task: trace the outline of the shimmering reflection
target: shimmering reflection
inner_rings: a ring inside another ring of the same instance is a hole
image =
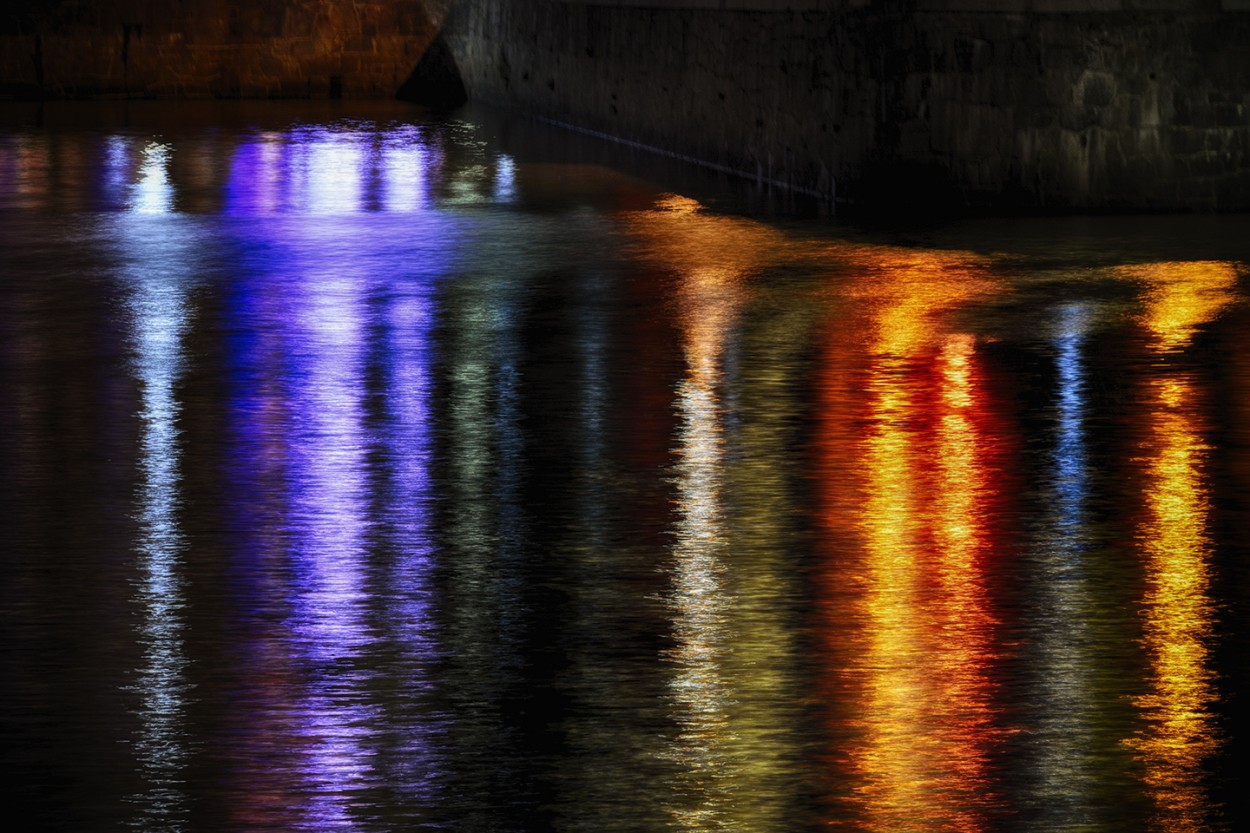
[[[466,279],[450,289],[445,312],[453,333],[448,348],[446,413],[449,435],[447,561],[450,579],[446,595],[447,639],[456,652],[448,670],[456,716],[448,725],[449,754],[453,760],[456,815],[471,826],[489,828],[497,824],[494,807],[525,807],[532,786],[518,769],[517,728],[504,719],[504,703],[519,682],[524,622],[521,551],[525,528],[519,498],[523,446],[519,428],[520,347],[518,330],[524,267],[520,261],[505,274],[495,270]],[[473,801],[471,795],[492,794],[495,804]],[[492,765],[481,762],[487,749]]]
[[[132,209],[141,214],[152,214],[167,213],[172,209],[173,199],[173,190],[169,183],[168,168],[171,148],[167,144],[152,142],[143,148],[139,180],[133,190]]]
[[[1131,638],[1126,623],[1114,613],[1118,606],[1106,588],[1114,587],[1091,515],[1090,501],[1097,488],[1088,438],[1091,407],[1089,385],[1089,342],[1103,313],[1097,303],[1071,300],[1052,310],[1050,338],[1057,375],[1053,436],[1044,464],[1049,473],[1040,496],[1046,512],[1035,535],[1030,555],[1036,576],[1027,601],[1025,622],[1033,635],[1036,684],[1029,692],[1029,736],[1037,751],[1030,761],[1024,803],[1029,825],[1044,831],[1106,830],[1122,809],[1110,788],[1128,767],[1119,747],[1117,731],[1123,724],[1123,669],[1105,662],[1106,650]]]
[[[829,820],[868,830],[985,830],[1001,802],[991,785],[987,759],[1004,731],[994,709],[990,670],[994,661],[995,622],[985,587],[991,539],[987,503],[995,487],[977,419],[987,406],[979,381],[975,338],[950,327],[951,314],[996,289],[984,262],[968,255],[866,248],[846,253],[861,278],[848,285],[846,295],[867,309],[851,331],[840,323],[832,335],[824,383],[829,411],[823,423],[829,456],[827,478],[848,466],[858,499],[843,511],[836,484],[831,487],[827,518],[830,543],[850,533],[858,543],[856,550],[830,549],[828,612],[831,656],[846,665],[830,668],[831,694],[852,699],[838,705],[830,731],[846,739],[831,755],[841,771],[830,774],[836,815]],[[857,342],[867,339],[867,365],[855,372]],[[863,390],[863,405],[842,399]],[[844,424],[845,417],[864,425],[862,431]]]
[[[722,382],[723,350],[742,298],[736,275],[717,270],[694,270],[682,276],[681,297],[687,373],[677,389],[677,406],[681,421],[678,435],[677,494],[678,514],[671,594],[675,646],[668,654],[677,667],[670,689],[679,731],[672,752],[682,771],[671,810],[678,828],[686,830],[714,830],[726,828],[727,806],[733,798],[733,779],[726,748],[730,733],[728,710],[730,691],[723,669],[730,635],[726,615],[731,603],[724,580],[727,533],[722,500],[725,444],[718,387]]]
[[[152,142],[143,149],[139,180],[133,187],[132,214],[122,215],[113,227],[124,262],[135,370],[141,394],[140,482],[137,549],[141,570],[136,601],[140,609],[144,664],[137,671],[135,687],[142,701],[139,709],[140,733],[134,743],[146,790],[134,798],[141,812],[133,824],[143,830],[182,830],[189,823],[185,771],[190,753],[185,723],[189,689],[184,631],[185,579],[183,575],[184,537],[180,527],[179,421],[182,410],[175,389],[185,366],[183,340],[190,324],[187,297],[189,274],[196,257],[194,238],[172,218],[152,217],[167,212],[173,201],[168,181],[169,147]]]
[[[959,795],[964,805],[955,815],[956,829],[986,829],[988,811],[1001,808],[1003,801],[989,773],[989,758],[1006,730],[996,709],[992,672],[998,650],[996,643],[997,618],[992,610],[987,584],[998,554],[993,546],[990,498],[997,488],[987,448],[992,441],[978,422],[987,408],[989,396],[983,389],[975,336],[959,332],[942,339],[937,366],[942,391],[936,448],[939,494],[935,514],[937,609],[946,641],[941,659],[943,696],[949,702],[960,703],[958,710],[948,715],[947,780],[949,794]]]
[[[307,742],[305,767],[309,804],[302,826],[310,830],[354,829],[358,823],[353,807],[372,777],[372,752],[367,745],[378,716],[364,694],[370,676],[363,654],[373,637],[365,624],[365,532],[368,525],[362,398],[362,350],[366,337],[361,281],[335,267],[324,271],[308,261],[302,264],[308,277],[301,293],[291,299],[290,317],[297,324],[289,347],[294,426],[291,453],[291,535],[293,551],[292,630],[313,676],[307,701],[303,704],[300,729]]]
[[[1237,270],[1233,264],[1213,261],[1197,262],[1168,262],[1120,267],[1114,271],[1117,277],[1141,283],[1145,292],[1142,322],[1155,337],[1154,349],[1161,353],[1183,349],[1197,333],[1199,327],[1212,320],[1231,299],[1230,292],[1237,280]]]
[[[281,167],[284,158],[285,144],[283,138],[273,133],[266,133],[239,144],[235,150],[227,183],[225,210],[230,213],[253,216],[272,214],[282,206],[284,196],[283,191],[286,179]]]
[[[679,729],[668,753],[678,768],[672,796],[666,800],[675,826],[686,831],[734,829],[733,804],[741,777],[728,749],[733,733],[729,710],[734,692],[724,667],[731,637],[729,616],[734,600],[726,580],[729,532],[724,502],[726,464],[725,408],[727,351],[734,343],[734,330],[746,297],[742,269],[751,265],[740,251],[717,251],[713,242],[730,229],[720,224],[720,218],[703,216],[696,201],[672,197],[653,211],[631,216],[631,228],[661,268],[677,270],[677,311],[686,370],[677,386],[676,541],[674,545],[670,594],[674,646],[665,654],[675,667],[669,685],[673,719]]]
[[[403,112],[384,122],[257,118],[201,130],[126,102],[127,130],[34,129],[0,136],[0,386],[9,401],[0,500],[0,619],[0,752],[16,824],[54,831],[489,831],[963,831],[1045,833],[1237,830],[1245,566],[1239,547],[1247,500],[1245,267],[1225,262],[1149,262],[1150,240],[1085,250],[1055,239],[1029,253],[997,232],[891,232],[726,214],[598,164],[533,163],[534,149],[452,118]]]
[[[505,154],[501,154],[496,161],[496,170],[493,188],[493,201],[498,204],[506,204],[515,200],[516,196],[516,165],[513,159]]]
[[[373,592],[385,599],[384,631],[393,655],[392,672],[401,694],[395,699],[387,725],[394,736],[388,740],[379,775],[409,816],[419,821],[429,820],[443,794],[445,767],[440,751],[446,727],[431,705],[438,661],[445,659],[436,637],[436,589],[433,581],[438,555],[434,544],[432,470],[434,451],[434,380],[431,373],[433,348],[431,332],[437,317],[431,285],[417,282],[394,297],[386,311],[383,349],[389,425],[385,433],[391,481],[385,516],[385,536],[392,546],[384,584]]]
[[[433,584],[436,555],[431,507],[434,380],[431,375],[436,280],[456,239],[449,224],[371,225],[355,215],[375,198],[385,212],[407,212],[425,206],[424,152],[419,131],[400,128],[382,134],[375,147],[361,131],[311,129],[264,135],[236,151],[231,162],[227,210],[248,221],[236,227],[237,244],[259,276],[240,291],[236,313],[254,333],[239,342],[245,372],[256,377],[237,391],[239,453],[254,460],[241,471],[265,497],[254,511],[253,562],[241,566],[260,595],[285,613],[278,628],[262,607],[250,613],[256,678],[245,681],[247,746],[236,764],[241,784],[252,779],[238,817],[250,827],[315,830],[388,828],[396,820],[427,822],[435,816],[434,798],[445,782],[446,722],[434,714],[432,668],[439,660]],[[245,755],[250,751],[266,755],[271,765],[258,769]]]
[[[384,205],[386,210],[392,212],[406,212],[422,210],[427,207],[427,182],[430,150],[424,144],[416,128],[392,130],[382,136],[381,164],[384,180]]]
[[[676,313],[682,340],[685,373],[677,385],[677,515],[670,596],[675,646],[665,654],[676,666],[671,688],[673,721],[681,728],[668,754],[677,769],[670,810],[680,828],[695,830],[767,830],[803,827],[801,783],[792,776],[803,745],[796,722],[800,642],[788,611],[801,593],[790,554],[796,546],[794,524],[798,499],[790,434],[802,415],[798,395],[806,338],[818,314],[807,296],[753,286],[752,273],[767,264],[800,259],[802,254],[788,251],[786,237],[761,224],[710,214],[693,200],[669,194],[650,211],[628,214],[628,227],[648,259],[677,279]],[[742,330],[749,309],[757,326]]]
[[[1210,448],[1202,437],[1203,392],[1190,370],[1168,368],[1147,380],[1147,434],[1144,447],[1145,517],[1136,537],[1145,559],[1147,586],[1142,608],[1143,638],[1150,669],[1147,691],[1134,700],[1146,723],[1131,743],[1146,766],[1145,781],[1156,806],[1151,829],[1175,832],[1207,830],[1212,819],[1202,766],[1222,742],[1211,710],[1217,698],[1216,679],[1211,669],[1211,641],[1215,611],[1211,599],[1211,544],[1207,531],[1210,502],[1204,470]],[[1230,263],[1156,263],[1123,269],[1121,273],[1146,284],[1143,324],[1152,332],[1158,353],[1180,352],[1191,342],[1199,327],[1213,319],[1230,300],[1237,273]]]
[[[1058,310],[1054,337],[1058,375],[1058,421],[1054,460],[1056,471],[1056,488],[1060,509],[1058,519],[1061,529],[1068,534],[1078,532],[1081,526],[1083,505],[1088,488],[1088,465],[1085,437],[1085,420],[1087,390],[1084,347],[1095,312],[1088,303],[1073,302],[1065,305]]]

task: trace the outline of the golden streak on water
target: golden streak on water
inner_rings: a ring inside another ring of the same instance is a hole
[[[1138,535],[1144,552],[1147,584],[1143,607],[1143,642],[1149,662],[1148,691],[1134,699],[1146,725],[1130,742],[1145,766],[1144,780],[1155,806],[1152,829],[1174,833],[1207,829],[1209,804],[1203,781],[1203,764],[1222,744],[1210,710],[1217,697],[1210,653],[1214,614],[1210,592],[1210,544],[1206,532],[1209,501],[1202,471],[1209,448],[1201,438],[1195,417],[1201,392],[1189,377],[1173,374],[1151,379],[1146,412],[1150,417],[1146,464],[1146,519]],[[1199,326],[1213,319],[1230,300],[1237,273],[1231,264],[1212,262],[1150,264],[1122,269],[1122,274],[1147,284],[1143,323],[1155,337],[1155,348],[1160,354],[1183,349],[1191,342]]]
[[[1238,277],[1238,270],[1233,263],[1213,261],[1151,263],[1120,267],[1114,271],[1119,277],[1140,282],[1146,285],[1145,310],[1142,317],[1143,323],[1156,337],[1156,350],[1167,352],[1185,347],[1192,339],[1198,327],[1214,319],[1232,299],[1232,292]]]
[[[1203,762],[1219,745],[1209,708],[1215,699],[1214,680],[1208,664],[1213,612],[1207,593],[1210,581],[1205,523],[1209,506],[1201,480],[1201,466],[1206,448],[1193,431],[1176,379],[1156,384],[1153,433],[1158,450],[1149,464],[1148,520],[1141,534],[1147,559],[1146,569],[1149,585],[1144,602],[1144,642],[1150,662],[1149,692],[1135,699],[1148,724],[1133,743],[1146,766],[1145,780],[1157,808],[1156,829],[1168,831],[1203,830],[1207,802],[1201,779]]]

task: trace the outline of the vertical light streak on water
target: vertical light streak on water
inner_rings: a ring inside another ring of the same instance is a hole
[[[1055,451],[1053,455],[1056,475],[1055,489],[1059,510],[1056,518],[1064,540],[1070,541],[1082,534],[1085,497],[1088,488],[1087,455],[1085,447],[1086,374],[1082,352],[1094,313],[1089,302],[1071,302],[1060,306],[1054,341],[1058,376],[1057,430]]]
[[[673,647],[663,653],[670,665],[670,719],[678,729],[664,761],[675,771],[671,793],[663,802],[676,827],[688,830],[761,830],[786,825],[793,795],[783,762],[795,753],[790,744],[795,713],[790,707],[791,633],[780,611],[787,608],[787,566],[779,564],[789,493],[783,462],[788,449],[776,445],[769,428],[781,429],[788,419],[792,340],[803,330],[805,318],[781,303],[784,324],[745,345],[739,328],[756,293],[746,276],[793,258],[786,236],[759,222],[715,215],[688,197],[670,194],[657,200],[652,210],[626,214],[626,224],[646,256],[677,277],[676,306],[686,367],[676,390],[677,441],[675,468],[676,506],[670,587],[665,599],[671,612]]]
[[[276,275],[263,272],[234,284],[225,317],[237,328],[227,347],[232,373],[227,401],[229,446],[226,489],[232,498],[229,517],[236,529],[229,567],[234,578],[232,630],[232,670],[240,681],[229,697],[229,724],[213,751],[226,761],[228,830],[290,830],[299,816],[299,764],[304,748],[295,718],[301,690],[300,656],[292,648],[288,633],[290,589],[287,469],[289,465],[291,409],[286,387],[289,335],[289,284]]]
[[[1215,823],[1204,783],[1203,764],[1223,744],[1212,710],[1218,696],[1215,676],[1210,667],[1215,609],[1209,596],[1211,545],[1207,532],[1210,501],[1204,473],[1209,447],[1200,435],[1204,396],[1191,372],[1171,365],[1187,348],[1200,327],[1215,318],[1231,300],[1238,273],[1231,264],[1212,262],[1147,264],[1120,269],[1120,276],[1143,283],[1146,293],[1142,318],[1159,359],[1146,386],[1145,518],[1136,538],[1145,559],[1146,590],[1142,608],[1143,643],[1149,664],[1148,690],[1134,699],[1144,726],[1128,742],[1145,766],[1144,782],[1154,804],[1151,829],[1171,833],[1208,830]]]
[[[450,286],[446,307],[450,337],[447,406],[449,491],[447,615],[449,619],[446,649],[453,657],[447,688],[456,700],[452,725],[459,783],[455,800],[467,827],[497,826],[496,811],[523,799],[527,788],[513,769],[517,755],[515,730],[502,719],[503,700],[520,678],[523,620],[520,551],[524,533],[519,503],[522,444],[519,429],[519,305],[525,282],[524,258],[513,258],[505,271],[479,239],[466,243],[482,260],[486,275],[466,277]],[[470,798],[472,794],[489,795],[487,802]]]
[[[184,368],[183,339],[188,326],[187,273],[195,258],[195,242],[173,217],[162,216],[172,207],[173,195],[167,179],[170,147],[154,142],[143,148],[139,179],[131,191],[131,213],[121,215],[114,229],[125,263],[124,272],[136,374],[141,398],[139,533],[137,548],[141,569],[135,602],[141,611],[140,642],[144,655],[134,686],[139,696],[139,733],[134,745],[145,790],[131,799],[138,805],[138,816],[131,824],[145,831],[181,831],[189,823],[185,771],[190,753],[184,724],[189,686],[186,676],[188,660],[184,643],[185,582],[180,562],[186,546],[177,520],[180,507],[178,423],[182,411],[174,389]]]
[[[315,221],[306,227],[295,264],[304,275],[290,299],[293,342],[287,347],[291,358],[288,377],[293,413],[291,460],[292,619],[290,626],[310,678],[308,697],[301,707],[301,731],[307,742],[303,763],[308,803],[301,828],[315,831],[352,830],[360,824],[361,794],[372,780],[372,751],[367,744],[378,716],[368,702],[365,687],[371,675],[364,661],[372,636],[366,626],[365,553],[368,520],[363,392],[364,376],[363,353],[367,338],[365,296],[369,281],[353,267],[353,250]]]
[[[1187,379],[1152,379],[1150,407],[1153,452],[1148,462],[1147,520],[1140,539],[1147,558],[1146,568],[1148,587],[1144,601],[1144,641],[1151,667],[1150,691],[1134,700],[1148,724],[1132,743],[1146,765],[1145,782],[1156,805],[1151,829],[1173,833],[1207,830],[1209,809],[1201,764],[1220,746],[1211,709],[1216,697],[1215,680],[1209,666],[1214,609],[1208,595],[1211,580],[1209,563],[1210,547],[1205,530],[1209,504],[1201,470],[1209,447],[1197,435],[1191,418],[1195,390]]]
[[[991,609],[986,576],[992,557],[987,503],[995,488],[986,460],[988,442],[976,421],[991,406],[981,385],[976,338],[964,332],[943,337],[937,362],[940,393],[936,431],[937,497],[933,508],[936,592],[933,601],[939,629],[934,635],[936,674],[941,689],[938,710],[942,763],[941,786],[952,828],[964,831],[983,830],[989,825],[986,814],[1002,804],[988,776],[989,756],[1005,732],[995,708],[991,666],[997,653],[995,635],[998,623]]]
[[[361,212],[364,194],[364,167],[366,155],[359,136],[354,133],[334,131],[321,128],[292,130],[288,136],[291,146],[287,156],[290,163],[288,184],[290,208],[301,213],[311,215],[337,215]]]
[[[234,544],[229,566],[234,584],[232,671],[239,681],[231,693],[228,728],[214,751],[225,760],[229,828],[240,830],[295,830],[306,811],[302,767],[308,747],[300,721],[306,694],[302,642],[291,634],[298,584],[292,582],[293,550],[298,548],[301,525],[294,523],[293,457],[300,445],[292,428],[302,405],[292,393],[293,380],[300,378],[304,337],[292,315],[293,302],[303,296],[299,275],[306,262],[284,247],[292,243],[285,217],[272,216],[284,210],[282,189],[289,145],[279,134],[266,133],[241,139],[231,160],[222,203],[227,240],[236,248],[235,261],[243,272],[227,287],[223,314],[229,325],[226,360],[231,371],[226,406],[229,443],[225,464]]]
[[[733,393],[734,428],[731,433],[735,464],[724,467],[726,496],[732,496],[732,510],[727,520],[735,558],[726,579],[733,606],[726,614],[734,639],[721,667],[732,692],[728,709],[732,730],[724,745],[736,780],[732,785],[734,800],[726,811],[729,827],[749,832],[806,827],[809,820],[796,818],[802,804],[798,771],[803,742],[798,695],[805,685],[798,669],[803,652],[792,614],[804,604],[796,555],[803,551],[795,530],[802,511],[796,471],[795,428],[805,416],[799,391],[805,382],[805,352],[817,306],[806,295],[753,288],[749,313],[743,312],[743,334],[726,362],[725,385]]]
[[[971,336],[950,332],[949,314],[997,288],[984,274],[985,264],[972,255],[869,247],[846,253],[865,273],[846,290],[865,314],[867,378],[853,393],[856,403],[834,405],[857,416],[860,437],[851,440],[847,475],[859,489],[858,501],[845,504],[851,517],[829,521],[854,527],[863,549],[835,567],[857,592],[830,589],[830,603],[846,607],[837,651],[847,666],[830,670],[833,684],[850,702],[831,704],[831,732],[849,739],[835,754],[844,761],[845,781],[831,787],[843,810],[831,821],[870,831],[986,830],[996,799],[986,785],[989,752],[1002,730],[992,709],[989,676],[994,627],[983,576],[988,535],[985,503],[990,493],[983,446],[974,419],[983,408]],[[830,500],[831,513],[842,503]]]
[[[733,819],[727,813],[734,798],[732,790],[736,780],[726,748],[731,732],[729,717],[731,690],[722,670],[731,637],[726,613],[732,604],[724,579],[728,535],[723,500],[726,452],[720,389],[724,381],[721,365],[732,338],[742,300],[737,274],[707,267],[684,272],[679,289],[687,373],[676,388],[679,422],[676,473],[677,513],[670,598],[674,646],[666,656],[676,666],[669,692],[678,733],[671,750],[679,769],[669,812],[680,830],[699,831],[733,829]]]
[[[437,805],[445,775],[437,749],[445,727],[430,702],[437,664],[442,658],[434,633],[435,589],[432,582],[436,559],[431,513],[434,494],[430,476],[434,452],[433,431],[432,329],[438,316],[429,284],[396,285],[397,294],[386,309],[384,350],[387,427],[383,440],[393,480],[386,502],[385,519],[394,549],[385,576],[385,624],[398,658],[394,668],[398,693],[385,728],[392,732],[381,778],[395,791],[407,813],[420,821]]]
[[[283,200],[283,174],[281,169],[287,146],[280,135],[267,131],[248,141],[242,141],[236,147],[231,163],[231,169],[225,187],[225,199],[224,210],[227,214],[256,217],[272,214],[281,208]]]
[[[429,166],[431,161],[428,150],[416,128],[409,127],[390,131],[382,136],[381,166],[383,179],[383,205],[388,212],[407,213],[425,210],[428,206]]]
[[[1032,807],[1033,824],[1044,830],[1071,831],[1104,829],[1108,807],[1099,803],[1098,786],[1105,782],[1115,751],[1107,749],[1107,726],[1114,727],[1105,711],[1115,698],[1113,682],[1102,679],[1118,669],[1099,668],[1100,643],[1109,637],[1098,624],[1106,618],[1093,591],[1093,572],[1085,561],[1091,546],[1086,505],[1090,474],[1085,435],[1087,401],[1085,343],[1097,314],[1089,302],[1073,301],[1056,309],[1052,339],[1058,379],[1053,446],[1049,456],[1051,474],[1041,500],[1050,509],[1035,544],[1033,557],[1037,576],[1032,630],[1037,660],[1037,694],[1030,697],[1037,709],[1033,727],[1038,741],[1029,764],[1032,771],[1026,802]]]
[[[498,204],[505,204],[513,202],[516,197],[516,166],[514,160],[506,154],[499,154],[496,158],[496,168],[493,189],[493,201]]]
[[[861,736],[852,751],[852,776],[856,782],[855,794],[868,830],[931,829],[933,821],[932,786],[935,757],[931,735],[918,729],[925,724],[925,711],[938,695],[929,690],[921,586],[924,577],[916,558],[920,543],[918,462],[909,425],[915,416],[907,363],[896,356],[877,357],[868,390],[872,426],[860,449],[866,492],[860,522],[864,543],[863,594],[855,622],[862,628],[862,655],[855,661],[863,673],[860,705]]]
[[[143,148],[139,180],[132,189],[131,210],[140,214],[161,214],[170,212],[173,207],[174,193],[169,181],[170,145],[152,141]]]

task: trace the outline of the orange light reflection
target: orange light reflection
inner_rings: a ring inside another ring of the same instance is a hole
[[[835,495],[846,487],[829,486],[824,516],[830,542],[845,538],[849,521],[859,548],[830,550],[828,609],[830,654],[846,666],[830,668],[831,694],[850,703],[830,716],[830,734],[847,740],[834,754],[845,778],[830,824],[846,823],[863,830],[982,830],[998,800],[989,788],[988,755],[1003,733],[994,710],[989,665],[995,660],[994,627],[985,580],[990,543],[986,506],[993,492],[993,475],[979,422],[990,407],[980,381],[976,338],[954,328],[950,318],[959,308],[998,289],[984,261],[970,254],[863,246],[843,253],[861,277],[845,293],[861,316],[853,332],[847,332],[843,315],[837,320],[822,386],[826,399],[826,476],[847,478],[860,498],[853,503]],[[846,374],[861,356],[866,342],[869,355],[858,384]]]
[[[1133,700],[1146,724],[1130,742],[1145,766],[1144,780],[1155,806],[1152,829],[1174,833],[1204,830],[1210,810],[1202,778],[1203,763],[1222,743],[1210,710],[1217,697],[1214,676],[1209,664],[1214,612],[1209,596],[1211,547],[1206,531],[1209,503],[1203,471],[1209,446],[1203,441],[1200,421],[1202,391],[1190,374],[1169,369],[1147,381],[1144,410],[1148,417],[1145,465],[1145,519],[1137,534],[1145,559],[1147,587],[1143,603],[1143,641],[1149,664],[1148,690]],[[1200,326],[1215,318],[1229,301],[1238,272],[1231,264],[1213,262],[1151,264],[1124,268],[1121,275],[1146,283],[1143,323],[1154,337],[1153,349],[1162,355],[1188,347]]]

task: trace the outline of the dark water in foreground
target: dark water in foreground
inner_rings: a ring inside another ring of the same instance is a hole
[[[513,831],[1233,831],[1246,810],[1238,767],[1247,757],[1247,537],[1250,521],[1250,220],[1201,218],[979,223],[901,234],[744,213],[715,185],[679,189],[584,161],[564,161],[474,123],[396,108],[298,117],[279,107],[195,121],[159,105],[111,112],[66,109],[0,132],[0,623],[0,726],[7,813],[32,831]]]

